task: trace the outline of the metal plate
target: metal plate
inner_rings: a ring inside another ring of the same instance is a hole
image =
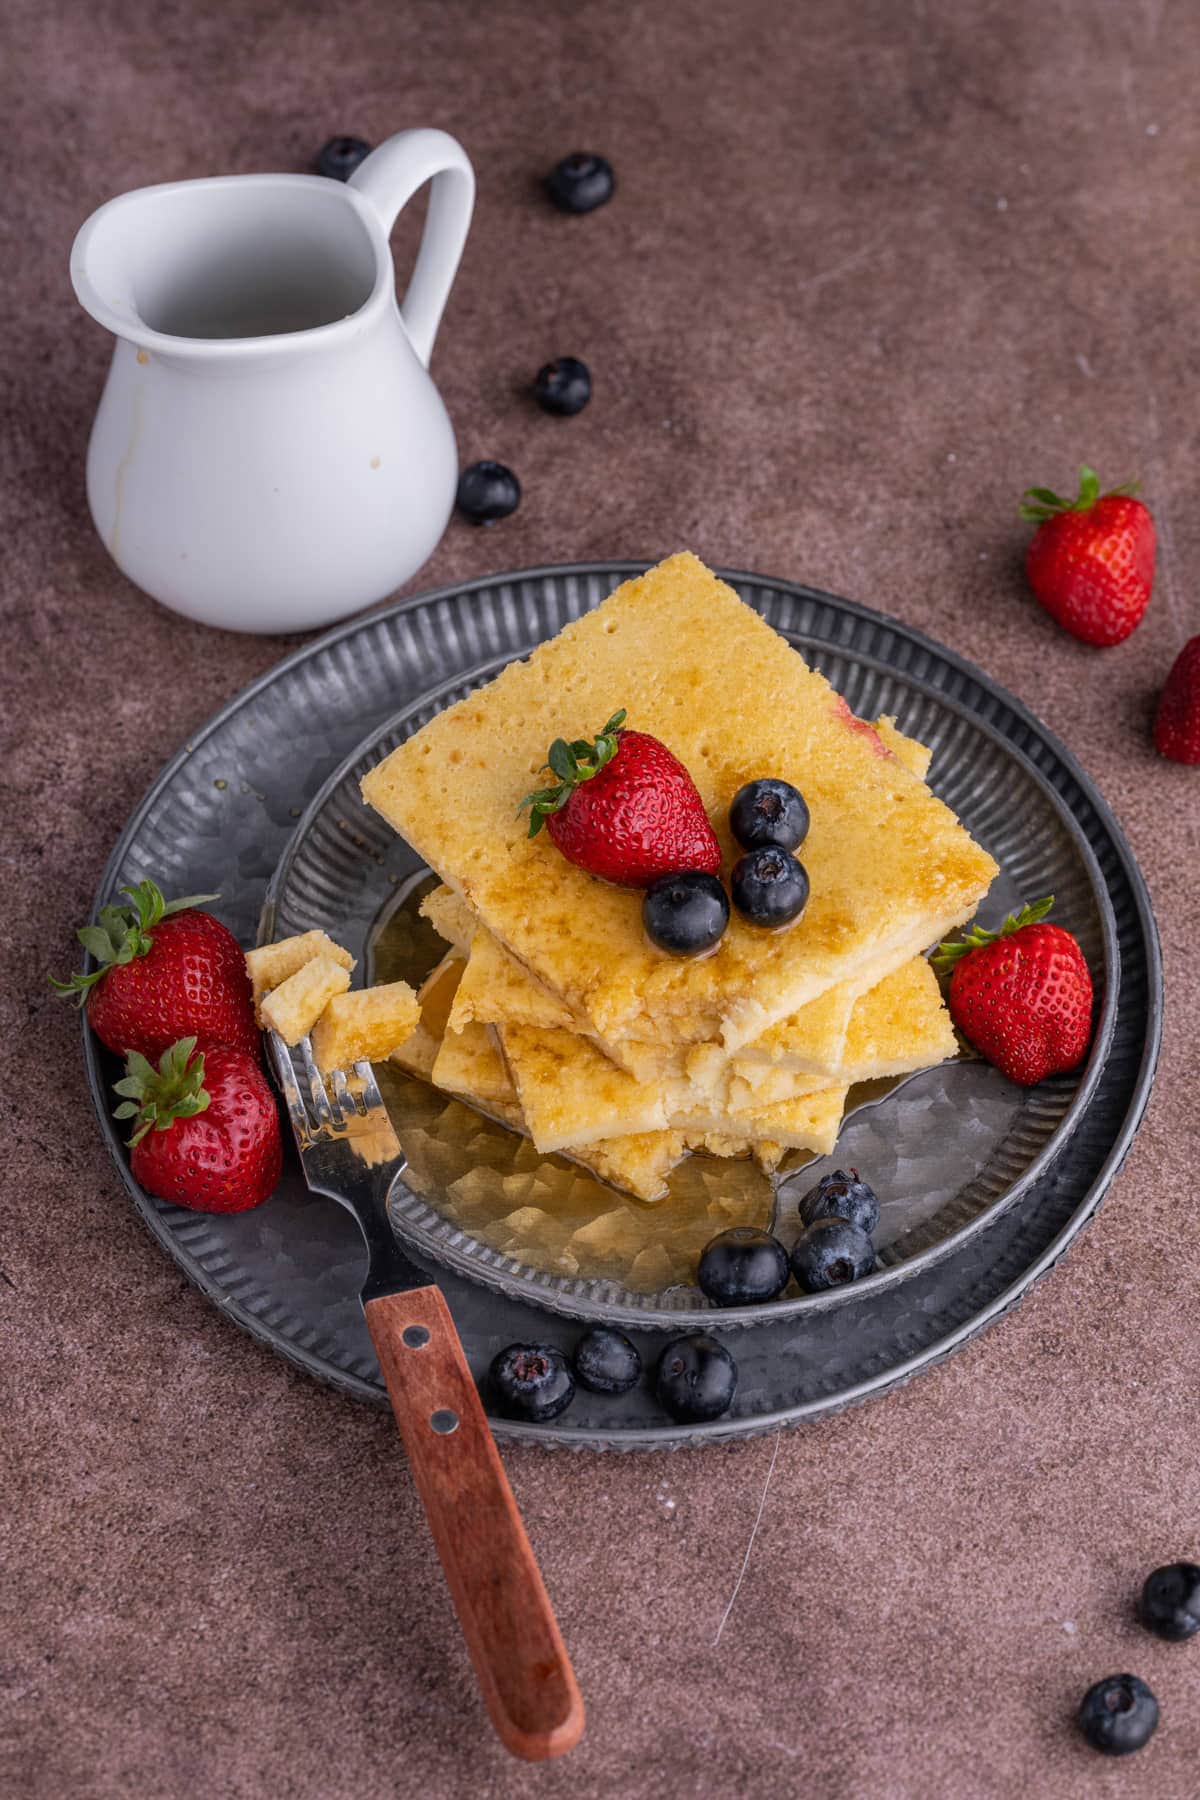
[[[1090,1100],[1113,1037],[1119,954],[1104,881],[1086,839],[1053,788],[1011,744],[926,684],[879,667],[866,655],[835,651],[789,627],[786,635],[833,681],[860,717],[887,713],[934,751],[929,782],[996,859],[1001,869],[979,917],[990,924],[1037,894],[1055,895],[1055,919],[1074,931],[1097,978],[1099,1005],[1091,1052],[1082,1070],[1021,1090],[981,1061],[944,1065],[874,1096],[871,1087],[854,1090],[835,1153],[771,1186],[749,1163],[690,1159],[672,1175],[670,1196],[652,1209],[607,1190],[561,1158],[545,1158],[538,1167],[520,1139],[446,1101],[431,1115],[427,1087],[397,1076],[389,1096],[411,1171],[392,1188],[390,1213],[409,1247],[470,1278],[582,1320],[683,1329],[740,1328],[796,1310],[838,1309],[928,1267],[1018,1199],[1061,1150]],[[426,871],[407,844],[361,799],[361,778],[402,741],[531,646],[518,640],[503,654],[424,695],[359,746],[322,787],[304,814],[269,886],[260,935],[264,941],[321,928],[345,945],[371,976],[379,927]],[[876,1241],[881,1267],[858,1286],[719,1312],[691,1282],[695,1261],[706,1238],[728,1222],[770,1225],[789,1249],[799,1231],[798,1205],[816,1176],[835,1165],[859,1167],[876,1184],[884,1206]],[[678,1272],[666,1289],[637,1291],[619,1278],[560,1272],[557,1263],[578,1261],[559,1226],[574,1216],[593,1248],[598,1229],[629,1241],[624,1261],[631,1264],[638,1247],[671,1245]],[[528,1227],[515,1235],[508,1222],[541,1215],[562,1250],[532,1262]],[[437,962],[446,946],[429,930],[405,973],[415,982]]]
[[[935,747],[934,783],[1005,866],[997,902],[1066,884],[1064,920],[1080,933],[1094,969],[1105,969],[1099,1039],[1083,1075],[1038,1089],[1029,1117],[1016,1090],[981,1163],[989,1178],[964,1207],[962,1172],[929,1217],[896,1219],[888,1268],[852,1293],[781,1304],[759,1323],[738,1318],[739,1392],[732,1413],[705,1428],[671,1426],[645,1386],[617,1401],[581,1394],[565,1417],[541,1428],[497,1423],[509,1435],[564,1443],[628,1447],[740,1436],[837,1407],[888,1386],[948,1352],[1027,1291],[1092,1213],[1126,1151],[1148,1096],[1160,1031],[1161,981],[1156,938],[1143,883],[1113,818],[1069,755],[1018,703],[961,660],[898,623],[809,589],[732,574],[743,596],[819,664],[860,713],[897,712],[902,727]],[[612,564],[536,571],[418,597],[334,633],[294,655],[223,710],[164,771],[128,825],[104,875],[98,905],[128,881],[152,872],[168,891],[222,891],[219,910],[245,943],[253,940],[268,880],[306,807],[366,741],[378,742],[597,603],[638,565]],[[85,1034],[92,1089],[107,1141],[142,1214],[179,1264],[241,1324],[317,1375],[362,1396],[384,1397],[356,1297],[362,1259],[353,1224],[334,1205],[308,1197],[294,1168],[267,1206],[235,1218],[187,1213],[144,1197],[133,1182],[106,1104],[114,1067]],[[486,1289],[468,1251],[472,1281],[443,1267],[438,1273],[477,1374],[504,1343],[532,1336],[570,1346],[579,1328],[540,1309],[626,1306],[647,1361],[663,1343],[651,1322],[681,1324],[677,1295],[648,1306],[645,1296],[564,1293],[507,1268],[491,1268]],[[911,1083],[848,1125],[875,1135],[862,1160],[874,1168],[896,1136],[886,1109],[912,1105],[919,1083],[965,1078],[995,1103],[994,1072],[959,1068]],[[350,866],[380,868],[360,845],[346,845]],[[367,898],[362,909],[365,933],[378,908]]]

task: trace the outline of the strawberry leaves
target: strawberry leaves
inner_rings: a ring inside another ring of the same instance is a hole
[[[619,730],[626,718],[626,709],[616,711],[602,728],[594,741],[555,739],[550,745],[545,766],[557,779],[556,783],[534,791],[524,797],[517,810],[519,815],[527,807],[531,808],[528,835],[531,839],[539,834],[549,815],[564,810],[576,788],[582,783],[593,778],[614,759],[619,747]]]
[[[91,988],[101,980],[110,967],[124,965],[149,953],[153,940],[150,932],[166,917],[201,906],[220,897],[214,894],[188,896],[167,902],[154,882],[147,879],[121,890],[128,896],[129,904],[107,905],[100,910],[97,924],[80,928],[75,935],[97,966],[90,971],[74,973],[65,983],[50,976],[50,984],[61,997],[74,997],[82,1007]]]
[[[1138,481],[1128,481],[1101,493],[1098,475],[1088,464],[1081,466],[1079,492],[1074,500],[1066,499],[1047,488],[1033,487],[1026,489],[1018,508],[1019,516],[1026,520],[1042,522],[1065,512],[1087,512],[1102,498],[1133,495],[1138,492]]]
[[[948,973],[964,957],[974,950],[1013,934],[1027,926],[1035,924],[1046,918],[1054,905],[1054,896],[1050,895],[1024,906],[1016,914],[1010,913],[996,932],[975,925],[965,933],[961,942],[942,942],[931,958],[932,965],[938,973]]]
[[[165,1131],[178,1119],[195,1116],[208,1108],[211,1099],[204,1087],[204,1053],[193,1056],[198,1040],[193,1036],[180,1039],[161,1054],[157,1070],[144,1055],[134,1050],[127,1058],[125,1078],[114,1084],[114,1091],[125,1098],[113,1113],[116,1119],[133,1119],[138,1122],[133,1135],[128,1141],[131,1148],[152,1130]]]

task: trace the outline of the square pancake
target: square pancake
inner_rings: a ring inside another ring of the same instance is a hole
[[[437,1068],[442,1080],[433,1082],[468,1105],[510,1129],[527,1136],[523,1115],[503,1059],[489,1030],[478,1025],[447,1041],[446,1022],[464,965],[461,957],[451,953],[431,972],[417,994],[422,1016],[412,1037],[388,1058],[396,1065],[431,1082]],[[663,1131],[620,1137],[570,1153],[569,1158],[604,1181],[650,1203],[667,1194],[667,1176],[687,1152],[680,1133]]]
[[[817,1077],[837,1070],[843,1059],[845,1042],[855,1004],[875,983],[869,962],[864,975],[837,984],[737,1050],[737,1059],[782,1065],[807,1072]]]
[[[747,1138],[768,1137],[785,1144],[827,1152],[834,1147],[848,1085],[831,1083],[817,1091],[809,1089],[769,1106],[754,1104],[732,1119],[724,1097],[684,1080],[643,1083],[614,1065],[598,1046],[569,1032],[505,1025],[495,1029],[531,1136],[539,1151],[572,1150],[602,1138],[672,1128],[691,1136],[734,1132]]]
[[[473,934],[479,923],[477,916],[465,900],[448,887],[441,885],[424,897],[419,906],[419,913],[427,918],[439,935],[464,957],[468,952]]]
[[[854,1006],[840,1066],[826,1078],[852,1084],[906,1074],[935,1066],[955,1056],[959,1045],[934,971],[924,958],[915,958],[859,999]],[[739,1056],[734,1061],[727,1092],[727,1104],[732,1114],[771,1102],[787,1093],[779,1083],[789,1072],[794,1079],[811,1083],[815,1080],[805,1067],[788,1069],[786,1063],[754,1063]]]
[[[488,1028],[475,1024],[457,1036],[448,1032],[434,1067],[434,1084],[516,1131],[530,1136],[521,1106],[504,1061]],[[581,1146],[563,1147],[560,1153],[618,1187],[647,1202],[665,1197],[669,1172],[684,1156],[686,1147],[682,1135],[665,1129],[640,1133],[622,1133]]]
[[[662,1091],[669,1118],[673,1110],[695,1104],[715,1104],[732,1112],[781,1101],[845,1083],[837,1070],[814,1074],[787,1066],[764,1063],[747,1064],[744,1079],[738,1057],[731,1058],[721,1045],[701,1045],[672,1050],[663,1046],[635,1045],[626,1040],[621,1043],[627,1070],[638,1082]]]
[[[547,1028],[578,1029],[579,1024],[565,1004],[537,981],[485,930],[479,927],[470,938],[467,962],[455,998],[449,1022],[451,1030],[461,1030],[467,1023],[513,1023]]]
[[[412,1035],[388,1056],[390,1062],[428,1082],[432,1082],[432,1073],[446,1028],[447,1018],[464,965],[461,957],[451,952],[431,971],[416,994],[421,1016]]]
[[[840,1053],[832,1065],[815,1063],[809,1044],[798,1038],[790,1046],[779,1041],[774,1031],[755,1043],[744,1047],[733,1061],[733,1070],[753,1087],[765,1081],[767,1071],[790,1069],[805,1076],[817,1072],[852,1081],[874,1079],[940,1063],[956,1053],[957,1042],[935,973],[925,957],[914,957],[854,1001]]]
[[[668,1118],[664,1084],[641,1082],[617,1065],[592,1041],[567,1031],[506,1024],[495,1029],[504,1060],[515,1086],[531,1138],[541,1152],[567,1149],[609,1137],[668,1129]],[[487,1029],[471,1024],[462,1035]]]
[[[956,1053],[956,1040],[934,971],[923,958],[916,958],[856,1002],[843,1060],[836,1072],[817,1078],[772,1064],[754,1065],[728,1060],[719,1046],[710,1046],[716,1073],[707,1083],[661,1066],[644,1080],[614,1066],[597,1045],[563,1030],[513,1026],[498,1027],[498,1036],[532,1137],[540,1150],[568,1149],[601,1137],[670,1127],[707,1135],[734,1132],[770,1137],[786,1147],[832,1150],[850,1084],[932,1067]],[[701,1053],[693,1050],[688,1061],[694,1070]],[[758,1081],[738,1073],[744,1066]]]
[[[467,956],[467,965],[457,991],[449,1028],[458,1031],[469,1023],[510,1023],[571,1030],[602,1043],[586,1016],[576,1014],[485,929],[466,901],[443,885],[427,896],[420,909],[444,938]],[[643,1042],[655,1050],[663,1048],[659,1034],[647,1032],[644,1038],[623,1039],[604,1046],[621,1067],[636,1069],[638,1063],[626,1052],[627,1046],[639,1047]]]
[[[421,909],[446,939],[466,948],[467,963],[456,992],[448,1028],[459,1031],[470,1022],[523,1025],[588,1032],[563,1003],[539,982],[477,922],[463,900],[443,885],[426,898]],[[769,1083],[771,1099],[783,1099],[802,1089],[787,1071],[806,1071],[816,1077],[836,1078],[854,1005],[862,993],[859,980],[838,984],[778,1025],[742,1053],[756,1056],[754,1065],[742,1071],[749,1083]],[[710,1044],[680,1049],[626,1038],[606,1046],[610,1055],[641,1082],[687,1077],[712,1090],[729,1078],[728,1056],[722,1047]],[[893,718],[885,715],[875,721],[875,732],[904,766],[923,778],[933,753],[899,731]],[[774,1076],[761,1064],[778,1064],[779,1073]]]
[[[905,767],[922,781],[926,780],[933,757],[932,749],[900,731],[895,717],[891,715],[882,715],[873,722],[873,728],[888,751],[902,762]]]
[[[774,629],[690,554],[681,553],[618,588],[605,602],[422,728],[363,778],[362,794],[475,912],[497,939],[607,1043],[633,1034],[670,1041],[722,1039],[732,1051],[867,965],[895,967],[971,916],[997,870],[952,814]],[[641,893],[601,882],[562,858],[546,831],[531,839],[519,802],[539,780],[551,740],[592,732],[620,706],[630,726],[659,737],[688,767],[731,867],[735,852],[726,827],[729,804],[740,785],[767,773],[790,780],[806,795],[812,822],[802,851],[812,890],[803,916],[785,931],[763,932],[735,915],[715,952],[692,960],[664,956],[641,929]]]
[[[667,1197],[667,1176],[686,1154],[686,1144],[681,1133],[665,1131],[616,1138],[564,1153],[569,1160],[592,1172],[601,1180],[621,1189],[647,1203]]]
[[[711,1088],[727,1080],[730,1057],[719,1043],[675,1046],[625,1038],[607,1045],[583,1028],[563,1003],[532,977],[484,928],[458,935],[458,940],[467,944],[466,961],[446,1027],[455,1032],[478,1023],[570,1031],[598,1043],[612,1061],[643,1083],[693,1080]],[[799,1069],[810,1069],[815,1078],[833,1074],[839,1061],[856,995],[855,983],[839,985],[772,1030],[764,1046],[762,1079],[770,1073],[765,1065],[779,1057],[778,1098],[805,1085],[791,1078]],[[436,901],[430,914],[458,928],[464,903],[444,887],[429,898]],[[784,1061],[783,1052],[790,1047],[796,1054]]]
[[[736,1063],[720,1091],[720,1099],[730,1117],[795,1098],[804,1093],[819,1092],[829,1088],[848,1085],[833,1075],[814,1076],[764,1064],[753,1066],[757,1080],[750,1080],[736,1072]]]
[[[500,1056],[489,1028],[472,1024],[459,1033],[447,1031],[441,1043],[432,1071],[432,1084],[459,1097],[473,1096],[480,1101],[499,1101],[509,1105],[520,1105],[519,1097],[504,1059]]]
[[[715,1140],[735,1135],[740,1145],[751,1149],[764,1142],[786,1149],[806,1149],[822,1156],[833,1152],[841,1126],[848,1086],[843,1084],[805,1094],[778,1103],[733,1114],[716,1105],[709,1110],[701,1105],[672,1115],[672,1126],[683,1131],[690,1144],[697,1148],[697,1137],[704,1137],[704,1147],[713,1150]],[[715,1154],[732,1154],[728,1149],[714,1150]]]

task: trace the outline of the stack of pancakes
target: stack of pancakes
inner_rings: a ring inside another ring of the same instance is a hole
[[[451,950],[423,987],[421,1028],[394,1059],[442,1088],[644,1200],[665,1194],[668,1171],[690,1150],[753,1156],[770,1171],[790,1147],[826,1154],[834,1147],[851,1083],[928,1067],[954,1054],[955,1038],[923,950],[972,916],[997,867],[924,783],[930,755],[884,719],[867,725],[765,621],[691,555],[679,554],[632,581],[479,691],[439,715],[364,778],[363,794],[442,879],[423,907]],[[651,944],[642,928],[640,891],[605,884],[563,859],[546,832],[532,839],[518,802],[538,781],[550,741],[587,735],[621,706],[632,727],[659,737],[689,769],[722,846],[725,875],[740,852],[728,833],[728,806],[743,783],[767,775],[788,779],[806,796],[812,822],[800,854],[811,882],[808,906],[794,926],[768,933],[734,915],[718,947],[703,958],[671,958]]]

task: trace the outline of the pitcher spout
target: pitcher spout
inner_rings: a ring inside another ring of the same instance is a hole
[[[370,204],[344,186],[319,177],[264,175],[181,182],[139,190],[104,204],[79,230],[71,254],[71,281],[82,306],[106,329],[146,350],[187,357],[246,351],[279,355],[360,323],[391,300],[391,267],[385,238]]]

